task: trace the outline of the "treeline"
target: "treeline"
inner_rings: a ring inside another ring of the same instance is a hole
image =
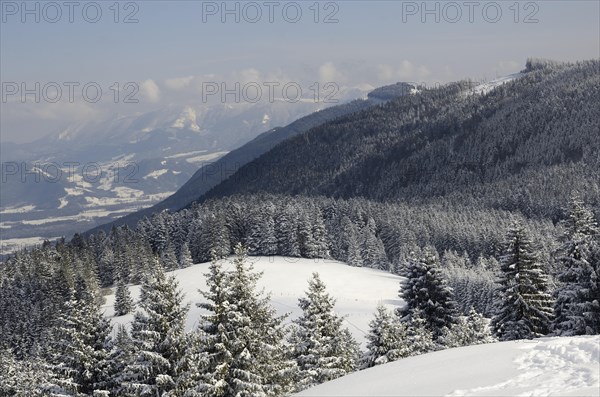
[[[497,210],[474,211],[464,207],[446,208],[440,206],[376,203],[360,199],[344,200],[262,195],[232,197],[199,205],[174,213],[162,212],[140,222],[136,230],[125,227],[115,228],[107,235],[102,232],[87,238],[77,235],[68,243],[63,240],[31,250],[17,253],[4,264],[0,273],[0,327],[3,345],[11,348],[18,357],[26,357],[39,351],[38,343],[56,320],[59,306],[68,298],[68,289],[81,285],[100,297],[104,288],[141,283],[157,259],[165,270],[172,270],[211,260],[211,251],[220,256],[230,255],[238,242],[247,246],[251,255],[279,255],[311,258],[322,257],[333,258],[355,266],[364,266],[400,273],[412,255],[421,253],[422,247],[430,247],[439,253],[446,277],[455,290],[458,307],[465,314],[472,307],[486,316],[492,316],[496,273],[499,267],[497,262],[505,232],[513,219],[520,220],[527,228],[537,246],[543,247],[540,254],[545,263],[552,263],[551,256],[556,250],[563,227]]]

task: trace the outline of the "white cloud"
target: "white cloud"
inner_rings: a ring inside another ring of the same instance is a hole
[[[321,82],[336,82],[341,79],[341,76],[332,62],[327,62],[319,67],[319,78]]]
[[[165,82],[165,86],[170,89],[173,90],[178,91],[183,89],[189,86],[195,77],[190,75],[191,76],[184,77],[180,77],[168,79]]]
[[[147,79],[140,84],[140,94],[149,102],[153,103],[157,103],[160,99],[160,89],[155,82],[151,79]]]
[[[523,69],[523,65],[518,62],[513,60],[508,60],[510,61],[503,61],[499,62],[495,67],[497,75],[503,76],[509,74],[515,73]]]
[[[242,71],[239,75],[239,83],[244,84],[252,82],[260,83],[261,81],[261,74],[257,69],[251,68],[249,69],[242,70]]]
[[[386,64],[380,64],[377,68],[378,72],[377,77],[383,82],[399,81],[420,80],[427,78],[431,74],[428,68],[424,65],[420,65],[418,66],[407,60],[404,60],[397,66]]]

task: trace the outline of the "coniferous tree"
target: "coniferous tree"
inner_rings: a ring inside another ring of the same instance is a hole
[[[274,310],[270,305],[268,296],[259,296],[256,284],[261,274],[252,272],[252,267],[246,263],[246,251],[239,243],[235,249],[234,270],[229,273],[224,272],[220,261],[214,256],[207,279],[208,290],[203,293],[208,302],[198,305],[211,313],[203,316],[200,325],[200,336],[203,347],[200,355],[205,366],[203,370],[195,370],[202,374],[192,395],[232,397],[237,396],[275,396],[290,392],[292,364],[287,357],[287,352],[284,342],[285,331],[282,325],[283,318],[275,316]],[[187,372],[186,377],[193,376],[192,372]]]
[[[188,306],[183,303],[183,295],[175,279],[166,275],[159,264],[155,263],[151,272],[142,285],[139,309],[135,314],[131,329],[131,334],[133,350],[130,361],[124,371],[124,380],[121,395],[128,396],[146,395],[153,396],[168,392],[174,387],[177,376],[176,367],[183,353],[184,327]]]
[[[296,326],[292,333],[290,340],[293,347],[293,356],[298,366],[298,375],[297,386],[299,390],[337,378],[355,370],[357,365],[358,346],[347,329],[342,326],[343,318],[335,314],[334,309],[335,301],[326,291],[325,285],[321,280],[318,274],[314,273],[309,282],[309,286],[306,297],[299,300],[299,305],[303,312],[302,316],[294,322]]]
[[[17,359],[10,351],[0,349],[0,396],[23,397],[44,397],[50,395],[62,396],[67,396],[69,392],[54,384],[50,381],[53,377],[48,368],[47,364],[39,357],[35,357],[24,360]]]
[[[163,250],[160,254],[160,261],[162,265],[167,271],[175,269],[179,267],[179,263],[176,256],[175,249],[172,243],[168,242]]]
[[[276,218],[275,229],[277,239],[278,253],[284,256],[296,257],[300,256],[300,250],[298,242],[298,235],[297,214],[293,207],[287,205]]]
[[[562,335],[600,334],[597,317],[600,313],[598,291],[598,271],[597,243],[599,236],[598,227],[592,213],[578,197],[572,197],[571,202],[571,208],[566,225],[565,241],[562,247],[558,261],[561,267],[561,271],[558,275],[559,286],[555,293],[556,300],[554,307],[554,333]]]
[[[134,307],[134,303],[130,293],[129,289],[124,281],[119,277],[117,280],[117,285],[115,293],[115,297],[114,308],[115,316],[121,316],[130,313]]]
[[[90,394],[97,392],[106,391],[109,384],[109,364],[108,357],[111,347],[110,328],[110,322],[104,318],[93,296],[84,291],[80,291],[78,300],[73,290],[72,298],[66,302],[61,316],[53,332],[48,358],[54,376],[51,383],[65,390],[67,395]]]
[[[548,292],[548,282],[542,265],[538,258],[534,247],[525,228],[520,223],[514,223],[509,231],[504,255],[501,259],[501,271],[499,293],[500,304],[498,312],[492,321],[492,326],[497,336],[502,340],[525,339],[539,337],[548,333],[550,323],[552,315],[552,300]]]
[[[367,337],[367,351],[363,357],[362,362],[362,368],[366,368],[385,363],[390,362],[409,355],[407,339],[407,334],[408,330],[405,323],[400,322],[399,318],[391,313],[382,305],[378,305],[374,319],[369,323],[370,328]]]
[[[344,238],[346,247],[346,257],[345,259],[346,263],[352,266],[360,267],[363,266],[363,259],[360,244],[358,237],[358,233],[354,224],[350,221],[346,219],[344,227]]]
[[[113,347],[108,357],[109,368],[108,371],[109,375],[107,388],[113,396],[118,396],[122,389],[122,383],[124,380],[123,374],[127,364],[131,360],[133,352],[133,347],[132,340],[125,326],[121,324],[117,326],[117,331],[113,341],[112,347]]]
[[[412,259],[409,263],[405,274],[406,279],[401,288],[400,295],[407,305],[399,311],[400,316],[409,320],[414,314],[415,309],[419,311],[427,327],[433,334],[437,338],[443,335],[445,329],[450,328],[455,324],[457,315],[453,298],[453,291],[448,285],[439,267],[437,257],[431,250],[425,249],[422,260]]]
[[[181,268],[185,268],[191,266],[193,263],[192,255],[189,246],[188,242],[184,242],[182,246],[181,246],[179,258],[179,267]]]
[[[430,329],[427,321],[420,309],[415,309],[409,319],[406,319],[402,322],[407,325],[405,343],[408,348],[408,352],[406,357],[416,355],[422,354],[437,350],[439,346],[434,340],[434,334]]]
[[[447,348],[465,346],[488,343],[492,343],[496,341],[487,325],[483,316],[472,308],[469,312],[468,316],[460,316],[456,324],[453,325],[442,338],[442,345]]]

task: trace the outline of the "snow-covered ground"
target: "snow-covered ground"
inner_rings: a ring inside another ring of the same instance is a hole
[[[351,267],[343,263],[331,260],[276,257],[250,257],[249,261],[253,263],[255,270],[264,272],[259,284],[267,292],[271,292],[271,301],[279,314],[291,313],[289,319],[297,318],[301,312],[297,305],[298,299],[303,296],[308,286],[308,280],[313,272],[318,272],[325,283],[330,294],[337,299],[336,312],[346,316],[345,324],[359,342],[364,343],[364,337],[379,302],[391,308],[396,307],[402,303],[398,296],[401,278],[386,272],[365,268]],[[170,272],[178,279],[181,288],[186,295],[186,299],[191,305],[186,326],[188,330],[194,329],[201,311],[196,305],[202,298],[197,289],[206,290],[205,275],[208,271],[209,262]],[[112,295],[108,295],[104,307],[105,315],[112,318],[115,323],[126,324],[132,321],[132,314],[113,318],[114,290]],[[131,289],[134,300],[139,298],[140,286],[132,286]],[[226,261],[226,268],[231,267],[230,261]]]
[[[506,342],[450,349],[408,358],[355,373],[301,392],[297,396],[330,397],[447,396],[600,396],[600,336],[543,338],[538,340]]]
[[[474,94],[485,95],[497,87],[519,78],[523,76],[523,73],[516,73],[509,75],[505,76],[492,80],[488,82],[482,83],[474,87],[470,90],[470,94]]]

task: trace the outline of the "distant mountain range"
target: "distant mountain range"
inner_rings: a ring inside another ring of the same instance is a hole
[[[74,233],[112,220],[119,216],[154,204],[176,192],[199,169],[274,127],[286,125],[303,116],[323,109],[328,105],[305,100],[293,104],[283,101],[268,103],[240,103],[205,106],[171,106],[146,113],[75,124],[27,144],[2,143],[2,188],[0,192],[0,229],[3,245],[34,242],[40,237],[70,236]],[[351,90],[341,102],[367,96],[365,91]]]

